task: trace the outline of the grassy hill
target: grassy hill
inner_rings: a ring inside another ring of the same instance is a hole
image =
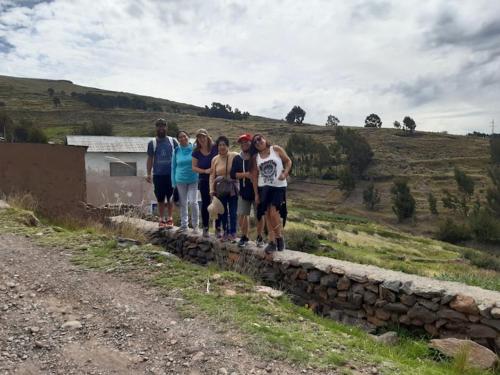
[[[396,229],[407,231],[417,234],[432,235],[443,217],[452,215],[442,207],[440,198],[444,187],[454,191],[453,167],[458,166],[472,176],[476,183],[476,193],[483,199],[488,181],[486,171],[488,164],[488,143],[486,139],[439,133],[418,132],[411,138],[394,129],[357,128],[370,144],[374,152],[374,159],[367,172],[381,192],[382,201],[377,211],[367,211],[362,203],[362,191],[369,181],[361,181],[354,192],[347,198],[339,191],[335,181],[315,180],[294,180],[290,186],[290,201],[294,202],[295,206],[360,216],[382,223]],[[65,135],[70,134],[81,125],[90,123],[94,120],[103,120],[112,124],[117,135],[152,135],[154,118],[165,117],[176,122],[180,128],[191,132],[200,127],[206,128],[215,137],[223,133],[233,140],[243,132],[260,132],[265,134],[274,142],[284,145],[291,134],[307,134],[326,144],[335,142],[334,131],[330,128],[306,124],[300,126],[290,125],[283,121],[254,116],[244,121],[228,120],[197,116],[200,107],[168,100],[103,90],[76,85],[68,81],[19,78],[0,76],[0,101],[5,103],[4,109],[15,120],[30,119],[45,129],[51,140],[62,142]],[[140,98],[149,103],[160,103],[163,112],[128,109],[116,109],[102,110],[94,108],[72,96],[71,92],[82,93],[90,92],[106,95],[123,95]],[[408,176],[410,186],[417,202],[417,216],[414,223],[398,224],[391,209],[390,196],[390,187],[394,178],[399,176]],[[428,192],[433,192],[439,201],[438,207],[441,214],[437,217],[429,213],[427,198]],[[61,100],[61,106],[55,108],[48,91],[50,87]]]

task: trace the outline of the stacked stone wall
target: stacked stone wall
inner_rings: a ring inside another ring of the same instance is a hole
[[[307,305],[317,313],[345,323],[358,325],[370,331],[380,328],[402,325],[410,329],[423,329],[434,337],[468,338],[500,352],[500,293],[458,283],[442,281],[324,257],[288,250],[268,255],[252,245],[240,250],[236,245],[185,233],[178,233],[174,230],[156,231],[156,225],[140,220],[135,221],[151,233],[152,241],[163,246],[170,252],[184,259],[200,264],[217,263],[223,267],[249,274],[274,287],[286,290],[298,304]]]

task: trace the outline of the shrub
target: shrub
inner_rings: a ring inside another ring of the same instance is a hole
[[[320,246],[320,242],[317,234],[309,230],[302,228],[290,228],[286,230],[286,244],[287,248],[308,253],[310,253],[318,250]]]
[[[407,184],[407,180],[401,179],[395,181],[391,189],[392,199],[393,204],[392,208],[397,217],[399,222],[403,221],[405,219],[414,217],[416,207],[416,203]]]
[[[437,233],[437,237],[439,240],[451,243],[459,243],[471,239],[471,235],[470,230],[465,224],[456,224],[452,219],[448,218],[438,226],[439,228]]]
[[[465,249],[463,253],[464,258],[467,259],[474,265],[481,268],[494,270],[500,272],[500,257],[495,255],[484,252],[479,250],[469,249]]]
[[[380,202],[381,198],[378,189],[375,189],[374,184],[370,183],[368,187],[363,191],[363,201],[366,207],[370,210],[374,210],[376,205]]]
[[[437,200],[432,193],[431,191],[428,195],[429,211],[430,209],[431,214],[436,215],[438,215],[437,206]]]
[[[350,168],[346,167],[341,170],[338,175],[339,181],[339,189],[345,193],[347,195],[348,195],[354,190],[355,186],[355,179],[353,173],[352,173]]]
[[[472,233],[477,241],[482,242],[496,243],[500,243],[500,222],[488,212],[483,209],[478,211],[469,217],[469,223]]]

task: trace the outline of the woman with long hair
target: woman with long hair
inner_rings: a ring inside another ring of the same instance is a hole
[[[198,223],[199,209],[197,200],[198,180],[198,174],[192,170],[192,156],[193,146],[189,141],[189,136],[187,132],[183,131],[179,131],[176,137],[180,145],[174,150],[172,161],[172,172],[171,174],[172,186],[178,190],[181,222],[180,230],[184,231],[188,229],[188,206],[191,210],[191,223],[194,233],[198,233]]]
[[[264,216],[265,218],[269,233],[269,242],[265,249],[266,253],[270,253],[277,250],[281,252],[284,248],[283,230],[280,213],[283,209],[286,199],[287,180],[292,164],[291,160],[284,149],[267,141],[262,134],[255,134],[252,140],[251,149],[251,154],[253,154],[252,169],[252,176],[255,196],[255,200],[257,204],[257,220]]]
[[[232,167],[233,160],[237,153],[229,151],[229,142],[228,138],[224,136],[220,136],[216,141],[218,153],[212,160],[210,179],[210,194],[217,197],[224,206],[224,213],[218,217],[222,226],[223,234],[217,220],[216,223],[217,238],[224,240],[235,241],[236,237],[237,215],[238,187],[238,181],[231,178],[230,174]]]
[[[199,129],[196,133],[196,143],[192,153],[192,170],[199,174],[199,180],[198,187],[200,192],[202,204],[201,205],[201,213],[203,229],[203,237],[209,237],[209,221],[210,223],[209,213],[207,209],[211,202],[209,178],[211,169],[212,160],[218,153],[217,149],[208,133],[206,129]]]

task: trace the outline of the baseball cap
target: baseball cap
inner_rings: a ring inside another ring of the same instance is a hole
[[[156,127],[161,126],[167,126],[167,120],[163,119],[164,118],[160,118],[155,121],[155,125]]]
[[[196,133],[195,137],[198,137],[199,135],[203,135],[208,137],[208,133],[206,129],[201,128],[196,131]]]
[[[251,142],[252,138],[252,135],[247,133],[239,136],[237,141],[238,143],[247,142]]]

